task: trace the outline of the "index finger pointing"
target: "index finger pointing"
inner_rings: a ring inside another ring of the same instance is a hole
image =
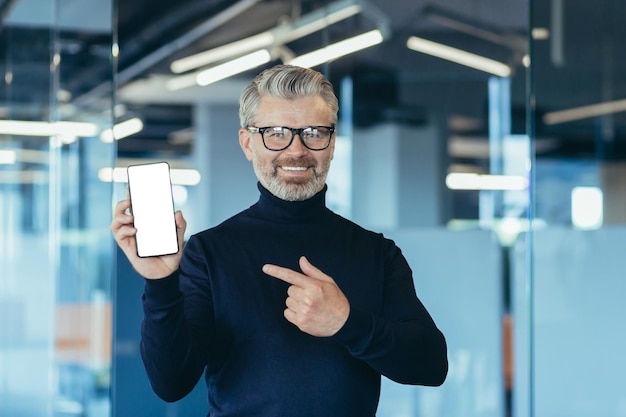
[[[263,272],[271,276],[293,285],[299,286],[303,286],[306,282],[306,277],[299,273],[288,268],[282,267],[276,265],[270,264],[265,264],[262,268]]]

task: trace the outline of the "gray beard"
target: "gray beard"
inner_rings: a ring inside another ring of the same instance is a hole
[[[272,167],[272,172],[264,172],[262,168],[256,165],[258,164],[253,164],[254,170],[261,184],[274,195],[279,198],[288,201],[302,201],[312,198],[324,186],[330,165],[330,160],[329,160],[321,166],[315,167],[313,179],[302,182],[285,182],[278,176],[276,167]]]
[[[314,196],[318,190],[318,181],[309,181],[305,183],[291,183],[287,184],[280,181],[280,179],[276,177],[269,178],[269,183],[265,185],[268,190],[274,195],[279,198],[288,201],[301,201],[306,200]]]

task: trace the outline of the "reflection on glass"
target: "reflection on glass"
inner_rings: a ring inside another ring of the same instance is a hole
[[[111,63],[108,55],[92,56],[93,48],[111,49],[110,1],[96,2],[103,14],[85,12],[86,2],[76,5],[55,4],[44,5],[25,0],[17,2],[3,22],[0,40],[0,67],[5,75],[0,90],[0,234],[0,415],[32,417],[49,416],[108,416],[110,408],[110,383],[112,334],[111,281],[112,256],[108,229],[111,187],[97,180],[99,167],[111,166],[115,148],[99,141],[97,135],[110,124],[111,99],[107,97],[89,104],[78,104],[78,96],[99,83],[111,83]],[[91,85],[77,85],[75,77],[86,57],[103,72],[92,72]],[[80,18],[92,13],[99,14],[104,21]]]
[[[580,417],[592,414],[611,416],[623,416],[626,399],[622,381],[626,366],[621,353],[626,347],[626,340],[618,330],[626,311],[620,296],[625,291],[623,244],[626,238],[626,167],[623,140],[625,131],[623,55],[620,51],[624,32],[623,26],[615,24],[615,17],[626,13],[626,3],[600,0],[590,9],[589,4],[579,0],[569,2],[532,0],[531,26],[548,29],[542,37],[533,40],[533,76],[529,101],[532,105],[533,144],[535,148],[533,205],[536,219],[545,226],[533,230],[525,247],[519,245],[512,259],[516,265],[530,259],[534,261],[525,268],[517,268],[513,277],[513,290],[516,316],[520,319],[516,336],[516,383],[515,414],[519,416],[542,415],[564,415]],[[573,50],[586,56],[584,60],[573,59]]]

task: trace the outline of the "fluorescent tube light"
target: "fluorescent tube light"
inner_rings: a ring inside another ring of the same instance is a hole
[[[362,12],[359,0],[343,0],[305,15],[297,21],[280,25],[272,29],[247,38],[224,45],[196,54],[176,60],[169,66],[174,73],[181,73],[256,50],[284,44],[308,35]]]
[[[586,230],[598,229],[602,227],[604,207],[603,200],[603,193],[601,189],[597,187],[573,187],[571,194],[571,217],[572,225],[576,228]]]
[[[11,165],[9,164],[14,164],[17,160],[17,155],[16,151],[10,150],[0,150],[0,164]]]
[[[48,164],[49,162],[50,155],[49,151],[26,149],[6,149],[4,150],[0,150],[0,164],[10,165],[18,162],[32,164]]]
[[[540,27],[536,27],[531,30],[531,33],[532,39],[537,40],[546,40],[550,38],[550,31],[548,28]]]
[[[172,168],[170,171],[171,180],[173,185],[181,185],[194,186],[199,184],[201,180],[201,176],[198,170],[192,169],[178,169]],[[108,167],[102,168],[98,171],[98,178],[103,182],[127,183],[128,181],[126,167]]]
[[[76,142],[79,138],[75,135],[69,134],[58,134],[52,136],[50,141],[50,145],[54,148],[59,148],[65,145],[69,145]]]
[[[271,53],[266,49],[262,49],[216,66],[206,70],[179,76],[168,80],[165,87],[170,91],[176,91],[196,85],[205,86],[257,67],[269,62],[272,58]]]
[[[626,111],[626,99],[618,100],[589,105],[563,110],[546,113],[543,118],[544,123],[550,125],[558,124],[568,122],[622,112]]]
[[[112,143],[114,139],[119,140],[127,137],[137,133],[143,130],[143,122],[138,118],[133,118],[115,125],[112,129],[107,129],[102,132],[100,136],[101,141],[107,143]]]
[[[198,170],[192,169],[171,169],[171,180],[174,185],[183,185],[194,186],[199,184],[201,180],[201,175]]]
[[[196,84],[196,78],[199,73],[184,74],[186,75],[177,76],[166,81],[166,87],[168,91],[177,91],[197,85]]]
[[[49,174],[48,171],[36,170],[31,170],[9,171],[2,170],[0,173],[0,184],[44,184],[48,183]]]
[[[472,173],[451,173],[446,176],[446,184],[449,189],[454,190],[495,190],[518,191],[526,190],[528,187],[528,181],[524,176],[501,175],[483,175]]]
[[[187,57],[172,62],[171,67],[172,72],[177,73],[181,73],[235,56],[259,49],[268,47],[274,43],[275,37],[271,32],[267,31],[236,42],[225,45]]]
[[[30,121],[4,120],[0,120],[0,134],[30,136],[57,136],[55,135],[66,136],[91,137],[97,134],[98,128],[96,124],[83,122],[52,122]]]
[[[126,168],[118,167],[113,168],[109,167],[105,167],[98,170],[98,179],[103,182],[127,183],[128,181]]]
[[[501,77],[507,77],[511,75],[511,69],[509,66],[497,61],[475,54],[439,43],[420,38],[412,35],[407,41],[407,47],[415,51],[420,52],[440,58],[463,65],[482,71]]]
[[[382,43],[384,39],[381,31],[377,29],[365,33],[327,46],[312,52],[299,56],[286,62],[291,65],[295,65],[309,68],[341,57],[372,46]]]
[[[241,57],[201,72],[196,77],[196,83],[201,86],[205,86],[221,80],[265,64],[271,60],[271,54],[266,48]]]

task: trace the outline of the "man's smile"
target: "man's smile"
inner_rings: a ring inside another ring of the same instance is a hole
[[[280,168],[287,171],[304,171],[308,169],[308,167],[300,166],[281,166]]]

